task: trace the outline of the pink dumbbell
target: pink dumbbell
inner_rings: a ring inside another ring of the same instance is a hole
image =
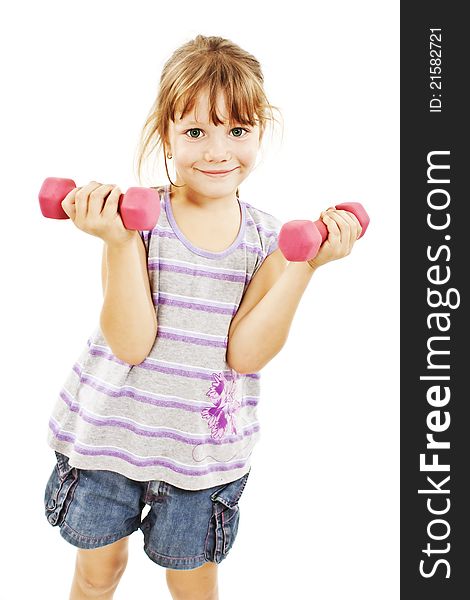
[[[278,245],[286,259],[290,261],[306,261],[314,258],[317,254],[322,244],[328,236],[328,230],[322,220],[318,220],[314,222],[307,220],[294,220],[284,224],[280,231],[278,239]],[[361,233],[358,239],[363,236],[370,222],[369,216],[362,205],[356,202],[337,204],[335,209],[348,211],[355,215],[361,225],[362,229]]]
[[[121,194],[118,205],[119,212],[124,225],[128,230],[150,230],[154,228],[158,220],[160,212],[160,206],[159,195],[155,189],[141,187],[130,187],[125,194]],[[42,214],[46,217],[56,219],[65,219],[69,218],[63,209],[61,203],[69,192],[77,187],[74,181],[69,179],[49,177],[44,180],[39,193],[39,201]]]

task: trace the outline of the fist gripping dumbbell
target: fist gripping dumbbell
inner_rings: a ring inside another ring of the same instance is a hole
[[[155,189],[141,187],[130,187],[125,194],[121,194],[118,205],[120,215],[125,228],[131,230],[150,230],[154,228],[158,220],[160,212],[160,206],[159,195]],[[65,219],[69,218],[63,209],[61,203],[69,192],[77,187],[74,181],[69,179],[49,177],[45,179],[39,193],[39,201],[42,214],[46,217],[56,219]]]
[[[286,259],[290,261],[306,261],[315,257],[319,251],[320,247],[328,236],[328,230],[322,220],[318,220],[314,222],[307,220],[294,220],[284,224],[281,229],[278,238],[278,245]],[[358,239],[363,236],[370,222],[370,218],[362,205],[356,202],[337,204],[335,209],[348,211],[352,213],[358,220],[362,228],[361,234]]]

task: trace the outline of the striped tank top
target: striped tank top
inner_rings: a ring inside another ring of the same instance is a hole
[[[261,433],[256,411],[260,395],[260,372],[241,374],[229,367],[226,358],[229,327],[248,285],[266,257],[278,247],[278,234],[282,224],[278,219],[239,199],[241,224],[238,235],[232,245],[222,252],[212,252],[194,246],[179,229],[174,218],[169,194],[170,185],[159,187],[161,210],[158,222],[153,230],[139,232],[147,249],[147,264],[151,291],[158,321],[157,335],[150,353],[142,363],[132,366],[114,356],[98,325],[91,335],[65,380],[50,414],[47,442],[51,448],[69,457],[69,464],[78,468],[111,470],[137,481],[162,480],[186,490],[204,489],[236,480],[249,471],[251,453]]]

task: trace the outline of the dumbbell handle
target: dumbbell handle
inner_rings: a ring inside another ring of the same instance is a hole
[[[118,209],[124,225],[128,230],[153,230],[158,220],[160,212],[160,204],[158,192],[154,189],[141,187],[130,187],[125,194],[121,194],[118,203]],[[63,209],[61,203],[70,191],[77,187],[74,181],[70,179],[49,177],[44,180],[39,193],[39,201],[42,214],[47,218],[60,219],[65,219],[69,218]]]

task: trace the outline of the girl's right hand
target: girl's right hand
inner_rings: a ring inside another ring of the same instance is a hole
[[[68,193],[61,204],[63,209],[77,227],[85,232],[103,239],[107,244],[116,245],[122,245],[131,240],[135,235],[135,231],[125,228],[118,210],[118,204],[122,191],[113,184],[104,185],[92,180],[87,186],[75,188]]]
[[[353,246],[361,233],[362,229],[360,223],[355,215],[348,211],[342,210],[336,210],[333,206],[321,213],[321,218],[328,230],[328,236],[322,244],[318,253],[314,258],[307,261],[312,268],[316,268],[328,262],[342,258],[350,254]]]

